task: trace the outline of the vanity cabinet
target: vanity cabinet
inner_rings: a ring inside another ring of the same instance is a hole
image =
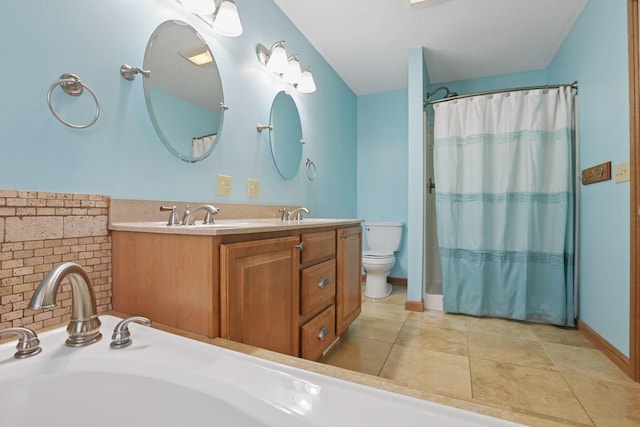
[[[120,231],[113,231],[113,308],[124,314],[145,316],[156,322],[212,338],[218,336],[262,348],[308,359],[315,360],[342,334],[359,314],[361,306],[361,227],[350,224],[341,227],[329,226],[227,235],[202,235]]]
[[[221,335],[226,338],[258,347],[297,356],[298,352],[297,322],[298,298],[297,280],[299,259],[298,236],[221,245]]]

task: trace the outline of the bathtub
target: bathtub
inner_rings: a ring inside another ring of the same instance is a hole
[[[109,348],[111,332],[119,319],[112,316],[101,316],[103,340],[84,348],[65,347],[66,331],[62,328],[40,334],[42,353],[28,359],[18,360],[13,358],[16,340],[0,345],[0,426],[5,427],[90,427],[259,426],[460,426],[514,426],[518,424],[316,374],[135,324],[129,325],[134,344],[116,351]]]

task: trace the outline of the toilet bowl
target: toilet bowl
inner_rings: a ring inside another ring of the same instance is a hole
[[[370,222],[364,224],[369,250],[363,251],[362,260],[362,265],[366,274],[365,287],[364,293],[366,297],[373,298],[384,298],[390,295],[392,290],[391,286],[387,281],[387,277],[395,264],[395,257],[394,252],[400,248],[401,234],[403,224],[398,222]]]

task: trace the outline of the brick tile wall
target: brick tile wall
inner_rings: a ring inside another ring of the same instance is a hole
[[[5,190],[0,190],[0,329],[13,326],[25,326],[37,331],[48,327],[67,324],[71,311],[71,294],[69,282],[65,280],[58,291],[57,306],[52,309],[31,311],[27,307],[36,287],[52,267],[61,262],[72,261],[84,267],[92,281],[97,301],[97,308],[99,313],[111,310],[111,241],[107,228],[109,196],[97,195]],[[2,340],[16,339],[13,335]]]

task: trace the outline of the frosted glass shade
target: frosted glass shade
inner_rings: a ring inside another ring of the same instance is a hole
[[[272,49],[269,57],[266,64],[267,69],[277,74],[282,75],[287,71],[288,67],[288,60],[287,56],[286,51],[282,42],[278,42]]]
[[[300,83],[302,78],[302,74],[300,64],[298,59],[296,55],[293,55],[288,61],[287,71],[284,73],[283,78],[286,82],[292,85]]]
[[[304,93],[311,93],[316,91],[316,86],[312,74],[307,67],[302,73],[300,82],[297,86],[297,91]]]
[[[223,0],[220,5],[216,14],[213,26],[214,31],[222,35],[229,37],[235,37],[242,34],[243,30],[236,4],[231,0]]]

